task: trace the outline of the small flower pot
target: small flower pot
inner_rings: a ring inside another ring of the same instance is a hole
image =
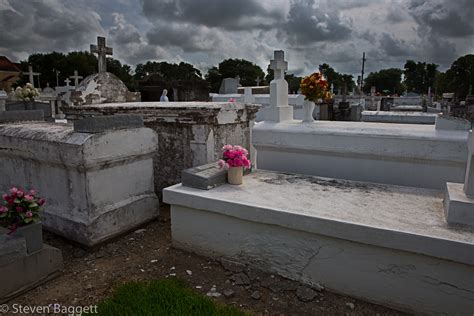
[[[229,184],[236,185],[241,185],[243,182],[243,167],[230,167],[228,170],[227,175],[227,179]]]
[[[42,227],[41,222],[37,222],[32,224],[24,226],[18,227],[12,234],[13,236],[17,236],[25,238],[26,242],[27,253],[29,254],[42,249],[43,244]]]

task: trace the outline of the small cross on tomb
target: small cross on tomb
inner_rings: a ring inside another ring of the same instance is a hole
[[[69,87],[69,85],[71,81],[68,77],[66,80],[63,81],[65,82],[67,87]]]
[[[79,79],[82,79],[83,77],[84,76],[80,76],[79,77],[78,72],[77,70],[74,70],[74,75],[69,77],[72,79],[74,79],[74,85],[77,87],[79,84]]]
[[[268,67],[274,71],[274,79],[284,79],[284,74],[285,72],[288,68],[288,64],[284,59],[284,51],[280,50],[276,51],[274,51],[274,59],[270,61],[270,67]]]
[[[106,56],[108,55],[112,55],[113,51],[111,47],[107,47],[106,44],[106,38],[104,37],[97,37],[97,45],[92,44],[90,45],[90,49],[91,53],[97,53],[98,57],[98,71],[99,73],[104,72],[106,72]]]
[[[41,73],[35,72],[33,72],[33,68],[30,64],[28,67],[29,82],[34,86],[32,87],[35,87],[34,80],[34,76],[38,76],[38,79]],[[39,78],[38,81],[39,83]]]

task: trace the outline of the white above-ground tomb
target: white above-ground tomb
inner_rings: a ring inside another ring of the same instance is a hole
[[[415,312],[461,314],[471,312],[474,305],[474,229],[448,227],[444,217],[442,191],[320,178],[313,176],[257,171],[244,177],[244,186],[224,185],[208,191],[175,185],[164,190],[164,202],[171,204],[171,215],[173,244],[177,247],[215,257],[225,257],[308,284],[323,283],[328,289],[381,304]]]
[[[292,120],[278,123],[264,121],[256,124],[253,130],[253,145],[257,151],[257,165],[259,169],[306,174],[328,177],[436,189],[441,190],[445,188],[446,182],[463,182],[467,156],[467,130],[437,130],[434,125],[400,124],[360,122],[342,122],[318,121],[311,123],[301,123],[301,121]]]

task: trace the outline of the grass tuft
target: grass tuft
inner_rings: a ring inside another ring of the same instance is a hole
[[[217,303],[206,297],[194,292],[186,286],[184,282],[177,279],[172,278],[145,282],[132,282],[126,283],[118,287],[114,292],[112,296],[99,303],[98,310],[99,315],[121,316],[148,315],[160,315],[179,316],[184,315],[211,316],[239,316],[250,315],[245,312],[240,310],[235,307]]]

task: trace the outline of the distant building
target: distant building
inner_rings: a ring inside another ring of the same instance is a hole
[[[21,71],[19,64],[14,63],[9,60],[6,56],[0,56],[0,90],[10,91],[12,86],[16,81],[20,79]]]

